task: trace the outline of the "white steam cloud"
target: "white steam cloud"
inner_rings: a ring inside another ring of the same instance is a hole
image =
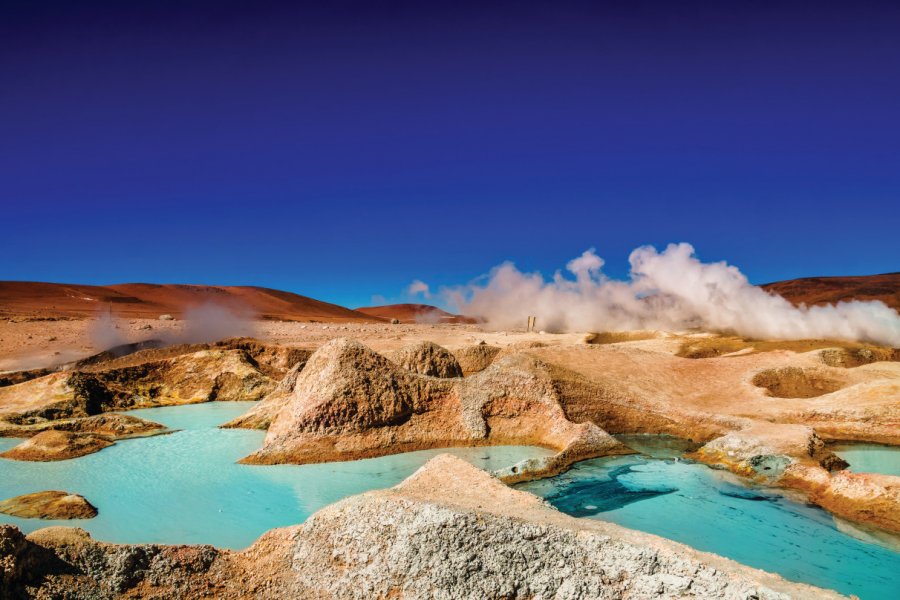
[[[218,341],[229,337],[252,336],[254,332],[254,325],[252,315],[246,314],[215,304],[208,303],[198,306],[189,308],[184,311],[184,326],[181,332],[176,336],[176,341],[187,343],[201,343]]]
[[[110,348],[126,343],[125,337],[119,329],[117,324],[109,312],[100,312],[97,317],[88,327],[88,335],[92,343],[97,347],[104,350]]]
[[[487,277],[465,286],[444,290],[445,297],[461,312],[483,318],[493,328],[510,328],[521,326],[529,315],[537,316],[539,328],[551,331],[621,331],[637,329],[679,330],[697,327],[712,331],[729,332],[756,338],[795,339],[815,338],[863,340],[900,347],[900,314],[880,302],[842,302],[833,306],[796,307],[786,300],[751,284],[737,268],[724,262],[703,263],[698,260],[690,243],[670,244],[662,253],[649,246],[639,247],[630,254],[631,275],[628,281],[611,280],[602,273],[604,262],[592,248],[566,265],[573,277],[566,277],[558,270],[549,281],[539,273],[522,273],[510,261],[495,267]]]
[[[415,296],[420,294],[427,299],[431,297],[430,289],[429,285],[424,282],[420,280],[414,280],[408,287],[406,291],[410,296]]]

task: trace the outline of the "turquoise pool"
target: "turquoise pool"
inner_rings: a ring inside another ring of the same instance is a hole
[[[648,456],[626,456],[584,461],[560,476],[516,486],[545,498],[562,511],[580,517],[601,519],[682,542],[698,549],[713,552],[751,566],[778,573],[790,580],[808,583],[873,600],[900,598],[900,552],[862,541],[839,531],[832,517],[823,510],[790,500],[771,491],[742,485],[726,474],[699,464],[673,458],[655,458]]]
[[[858,473],[878,473],[896,476],[900,476],[900,447],[861,443],[850,443],[846,444],[836,444],[828,446],[832,451],[850,464],[849,470]]]
[[[321,507],[350,495],[397,484],[432,457],[443,452],[450,452],[486,469],[496,469],[533,456],[543,456],[550,452],[540,448],[509,446],[422,451],[357,461],[300,466],[292,465],[264,466],[237,465],[236,461],[260,447],[265,432],[217,429],[219,425],[247,411],[253,402],[218,402],[193,405],[135,410],[129,413],[182,430],[168,435],[120,441],[103,451],[72,460],[48,463],[31,463],[0,459],[0,499],[41,490],[59,489],[83,495],[100,510],[98,517],[88,520],[52,521],[14,518],[0,513],[0,522],[15,524],[27,532],[51,525],[81,526],[98,539],[116,542],[203,543],[230,548],[245,548],[267,529],[300,523]],[[8,448],[22,440],[0,439],[0,448]]]

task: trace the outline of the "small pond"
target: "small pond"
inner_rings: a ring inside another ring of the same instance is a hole
[[[682,442],[671,438],[654,441],[651,436],[640,436],[635,440],[624,436],[621,440],[646,454],[596,459],[582,462],[561,476],[516,486],[545,498],[562,511],[575,516],[605,520],[630,528],[652,533],[730,558],[745,564],[780,574],[790,580],[808,583],[869,599],[900,598],[900,553],[883,546],[861,540],[843,533],[830,515],[821,509],[793,501],[773,491],[744,485],[729,474],[673,456]]]
[[[845,460],[850,464],[849,470],[856,473],[878,473],[896,476],[900,476],[900,447],[863,443],[842,443],[829,445],[830,450]]]
[[[66,461],[39,463],[0,459],[0,499],[43,490],[62,490],[83,495],[100,510],[98,517],[88,520],[53,521],[17,518],[0,514],[0,523],[13,523],[27,532],[51,525],[81,526],[99,540],[128,543],[202,543],[237,549],[248,546],[260,535],[271,528],[300,523],[317,510],[346,496],[398,484],[431,458],[446,451],[487,470],[499,469],[530,457],[548,455],[550,451],[536,447],[506,446],[421,451],[356,461],[309,465],[250,466],[235,462],[259,448],[265,435],[262,431],[220,429],[216,426],[246,412],[254,402],[214,402],[201,404],[134,410],[128,414],[152,420],[181,431],[165,435],[121,441],[97,453]],[[22,440],[0,438],[0,448],[8,449]]]

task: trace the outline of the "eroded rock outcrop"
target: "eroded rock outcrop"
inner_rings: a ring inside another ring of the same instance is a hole
[[[254,598],[251,593],[239,590],[244,583],[237,579],[232,583],[231,578],[248,577],[242,569],[231,569],[218,550],[209,546],[116,545],[95,541],[83,529],[54,527],[39,530],[26,537],[15,527],[0,524],[0,597],[47,599],[55,598],[105,600],[136,597],[153,599],[226,597],[231,598]]]
[[[782,486],[803,491],[812,502],[841,517],[896,533],[900,533],[900,477],[870,473],[854,473],[847,471],[832,473],[821,467],[801,464],[792,464],[786,468],[784,475],[778,483]]]
[[[418,343],[406,346],[388,355],[389,359],[399,366],[417,374],[441,378],[454,378],[463,376],[463,372],[455,356],[446,349],[430,341],[423,341]]]
[[[13,425],[0,423],[0,437],[24,437],[32,435],[48,430],[66,431],[80,433],[91,433],[115,439],[153,435],[166,430],[164,425],[129,415],[113,413],[106,413],[84,418],[40,422],[30,425]]]
[[[14,527],[0,525],[0,596],[32,598],[206,598],[245,599],[308,598],[320,600],[388,598],[420,599],[549,598],[572,600],[627,598],[634,600],[664,597],[781,600],[831,599],[842,597],[834,592],[796,583],[687,546],[597,520],[576,519],[560,513],[535,496],[508,488],[492,476],[454,457],[441,454],[396,488],[357,495],[320,510],[302,525],[268,532],[246,551],[235,553],[204,546],[117,545],[94,541],[83,530],[53,527],[24,536]]]
[[[226,428],[260,429],[264,430],[268,429],[273,419],[289,400],[294,390],[300,373],[306,364],[306,360],[294,365],[279,382],[273,390],[247,412],[233,420],[220,426]]]
[[[800,425],[770,424],[755,424],[744,430],[733,432],[709,442],[692,455],[705,463],[724,467],[737,474],[781,487],[805,492],[810,501],[841,517],[890,531],[900,533],[900,477],[866,473],[852,473],[841,469],[847,464],[830,452],[812,428]]]
[[[75,458],[100,451],[114,443],[105,437],[88,433],[76,433],[64,431],[48,430],[42,432],[10,449],[0,455],[3,458],[22,461],[37,461],[42,462],[64,460]]]
[[[261,372],[243,350],[210,349],[123,367],[57,373],[16,385],[0,388],[0,419],[12,425],[30,425],[53,420],[84,417],[114,410],[221,400],[258,400],[270,392],[277,383]]]
[[[775,482],[781,477],[788,466],[798,461],[813,464],[828,457],[832,453],[825,449],[825,445],[812,428],[803,425],[758,423],[744,429],[726,434],[707,443],[694,453],[693,457],[709,464],[722,466],[740,475],[762,481]]]
[[[400,367],[361,344],[347,339],[336,339],[322,346],[310,359],[294,385],[294,389],[273,418],[262,449],[242,461],[255,464],[304,463],[354,459],[436,447],[515,444],[539,445],[559,450],[557,457],[540,468],[556,473],[575,460],[630,451],[593,424],[570,422],[563,410],[551,370],[536,359],[522,354],[510,355],[480,373],[466,379],[443,379],[415,374]],[[533,464],[516,474],[521,478],[539,475]]]
[[[76,519],[87,519],[95,517],[98,513],[97,509],[82,496],[62,491],[44,491],[14,497],[0,502],[0,513],[22,518],[33,518],[59,520]]]

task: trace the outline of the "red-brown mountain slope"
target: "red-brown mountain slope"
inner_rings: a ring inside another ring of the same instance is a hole
[[[858,300],[864,301],[873,300],[880,300],[893,309],[900,311],[900,272],[878,275],[862,276],[813,277],[782,281],[766,284],[761,287],[784,297],[796,305],[802,303],[809,305],[820,304],[833,304],[841,301]]]
[[[182,316],[187,309],[207,305],[220,306],[249,317],[268,319],[334,321],[380,321],[378,318],[343,307],[288,292],[252,286],[216,286],[169,284],[122,284],[102,286],[32,282],[4,281],[0,283],[0,314],[46,317],[86,317],[109,311],[115,316],[134,318],[156,318],[162,314],[170,314],[176,317]]]

